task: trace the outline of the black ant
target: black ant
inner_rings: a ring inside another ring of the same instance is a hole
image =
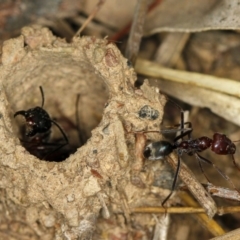
[[[166,197],[162,203],[162,207],[171,196],[175,188],[180,169],[181,163],[181,157],[183,153],[187,153],[189,156],[194,155],[198,161],[201,171],[207,180],[209,182],[210,182],[208,178],[204,172],[201,162],[207,163],[212,166],[218,171],[221,176],[231,183],[234,189],[239,192],[234,185],[230,178],[223,173],[213,162],[199,155],[199,153],[211,147],[211,150],[217,154],[222,155],[232,155],[233,162],[236,167],[240,172],[240,169],[235,160],[234,156],[236,149],[235,145],[226,135],[219,133],[214,133],[213,140],[205,136],[199,138],[193,139],[191,138],[191,134],[193,130],[190,122],[184,123],[184,114],[181,108],[181,118],[180,129],[176,131],[181,131],[181,134],[174,139],[173,143],[163,140],[151,143],[147,145],[144,151],[144,157],[150,160],[156,160],[163,159],[175,150],[177,151],[178,157],[178,162],[177,167],[172,186],[170,194]],[[185,123],[189,125],[189,128],[185,129],[184,128]],[[188,136],[188,140],[183,140],[184,136]]]
[[[25,137],[29,138],[29,142],[20,139],[20,140],[26,148],[30,152],[34,155],[38,156],[41,159],[47,159],[48,156],[51,155],[62,148],[68,144],[68,139],[66,135],[60,125],[50,118],[49,114],[43,109],[44,103],[44,93],[41,85],[39,88],[41,93],[42,99],[42,103],[41,107],[37,106],[38,107],[31,108],[26,111],[23,110],[15,112],[14,117],[20,115],[24,116],[26,122]],[[52,124],[53,124],[58,128],[62,135],[65,141],[64,143],[47,143],[50,137]],[[46,145],[47,146],[54,149],[46,154],[42,158],[42,154],[38,153],[47,149]],[[34,148],[38,151],[33,151]]]

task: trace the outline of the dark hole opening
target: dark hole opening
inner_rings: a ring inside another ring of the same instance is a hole
[[[59,162],[63,161],[71,155],[76,152],[78,148],[85,144],[90,135],[90,134],[81,120],[81,95],[77,94],[75,97],[75,116],[70,117],[66,116],[56,105],[56,112],[60,112],[56,118],[49,110],[49,112],[44,108],[48,106],[48,95],[41,107],[40,103],[45,97],[44,88],[42,94],[42,100],[39,90],[39,102],[38,106],[33,106],[27,109],[21,109],[15,112],[15,121],[23,120],[19,126],[19,136],[18,136],[23,147],[31,154],[42,160],[49,161]]]

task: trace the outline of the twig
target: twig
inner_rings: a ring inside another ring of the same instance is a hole
[[[111,36],[109,40],[111,41],[109,42],[115,42],[117,41],[126,35],[127,35],[131,27],[132,22],[128,22],[123,28],[112,36]],[[148,11],[149,12],[150,12],[158,6],[162,1],[163,0],[156,0],[149,6]]]
[[[208,216],[211,218],[214,216],[217,210],[217,207],[215,203],[210,195],[203,187],[195,177],[193,173],[188,169],[186,165],[182,161],[181,168],[179,174],[179,175],[182,180],[186,185],[189,190],[197,200],[199,203],[205,210]],[[178,159],[177,158],[175,154],[171,154],[170,157],[167,157],[166,160],[171,166],[174,169],[176,169]]]
[[[135,69],[137,73],[147,76],[155,78],[163,78],[170,81],[179,82],[186,84],[190,84],[194,86],[198,86],[204,88],[209,89],[238,97],[240,97],[240,91],[239,93],[240,86],[240,82],[225,78],[220,78],[204,74],[196,73],[190,73],[186,71],[176,70],[171,69],[163,67],[160,65],[154,62],[143,59],[138,58],[136,64]]]
[[[154,213],[153,216],[154,220],[155,218],[156,223],[152,240],[168,240],[167,235],[170,223],[170,219],[169,214],[160,216],[158,220],[157,216]]]
[[[223,93],[217,92],[210,90],[191,85],[164,80],[158,79],[159,80],[153,79],[149,79],[150,84],[157,87],[161,89],[161,91],[182,101],[194,106],[203,107],[209,108],[211,111],[220,116],[228,121],[232,122],[237,125],[240,125],[240,99]]]
[[[133,213],[143,213],[150,214],[148,213],[158,214],[162,214],[166,212],[170,214],[190,214],[205,213],[205,211],[203,208],[199,207],[168,207],[167,210],[163,207],[137,207],[139,208],[134,208],[130,211]],[[239,213],[240,211],[240,206],[232,206],[228,207],[221,207],[217,208],[217,213],[218,215],[222,215],[232,213]]]
[[[222,198],[236,201],[240,201],[240,193],[235,190],[230,189],[217,186],[212,185],[212,184],[209,183],[205,186],[207,190],[212,196],[216,196]]]
[[[143,33],[143,28],[148,7],[149,0],[138,0],[135,10],[133,22],[131,28],[130,34],[128,40],[126,49],[125,54],[126,58],[128,58],[132,63],[134,65],[138,54],[139,48]]]
[[[93,18],[94,18],[101,8],[102,5],[104,4],[105,0],[99,0],[99,1],[92,12],[91,13],[84,23],[81,27],[76,33],[74,36],[75,37],[79,36],[80,34],[83,30]]]
[[[168,33],[161,44],[158,48],[155,55],[155,61],[163,66],[167,67],[171,67],[175,66],[180,57],[183,50],[191,34],[187,33],[174,32],[172,33]]]
[[[225,233],[225,232],[222,228],[217,222],[212,219],[209,219],[205,213],[199,213],[196,215],[199,222],[204,226],[215,236],[219,236]],[[179,192],[178,196],[181,198],[182,202],[184,202],[187,206],[194,207],[198,207],[199,205],[188,193],[184,192]],[[217,212],[217,209],[216,210]]]

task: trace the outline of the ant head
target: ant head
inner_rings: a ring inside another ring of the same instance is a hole
[[[212,149],[215,153],[222,155],[231,154],[235,154],[236,148],[235,144],[224,134],[219,133],[215,133],[213,136]]]
[[[47,112],[43,109],[40,107],[34,107],[36,108],[32,108],[26,111],[22,110],[15,113],[14,116],[15,118],[17,115],[21,115],[25,117],[26,123],[26,136],[31,137],[37,134],[38,133],[45,133],[49,131],[51,127],[52,123],[51,119]]]
[[[227,138],[225,134],[218,133],[214,133],[213,138],[214,141],[221,140],[221,141]]]

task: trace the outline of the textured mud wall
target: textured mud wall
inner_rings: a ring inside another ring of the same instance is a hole
[[[137,76],[116,47],[105,39],[96,39],[92,37],[75,38],[70,44],[53,36],[49,30],[36,27],[24,28],[20,37],[6,41],[3,47],[0,71],[0,111],[1,115],[0,124],[0,186],[1,190],[0,205],[1,222],[0,227],[6,233],[0,232],[0,238],[10,236],[14,239],[39,239],[90,239],[97,223],[97,219],[101,211],[103,217],[108,218],[112,213],[112,209],[120,209],[127,216],[127,209],[147,203],[160,204],[160,199],[153,196],[148,200],[154,178],[154,170],[149,169],[142,172],[144,165],[141,153],[146,140],[143,134],[135,135],[126,131],[157,130],[162,119],[162,107],[166,100],[158,93],[158,89],[149,86],[146,81],[140,90],[133,87]],[[41,160],[30,154],[22,147],[18,138],[18,122],[13,117],[14,112],[36,106],[41,104],[39,89],[40,84],[44,89],[45,97],[45,108],[51,116],[58,118],[63,113],[68,119],[74,119],[76,94],[80,93],[81,97],[80,111],[82,124],[90,137],[85,145],[80,148],[63,162],[49,162]],[[159,136],[155,134],[152,138]]]

